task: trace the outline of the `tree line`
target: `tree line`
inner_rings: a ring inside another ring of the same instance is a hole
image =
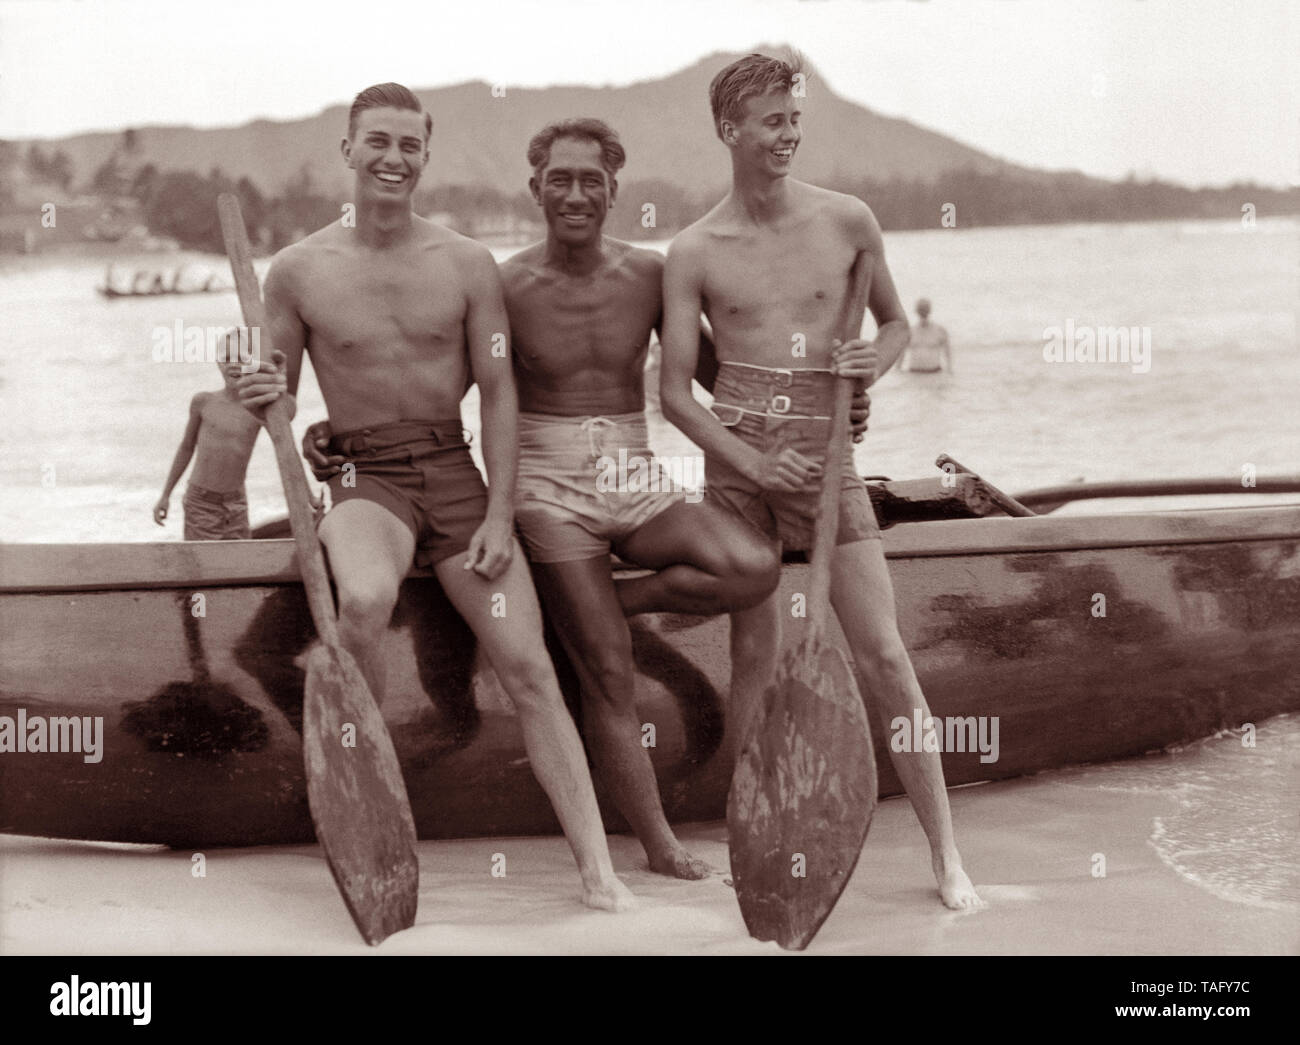
[[[865,199],[885,230],[1025,224],[1204,218],[1240,218],[1247,203],[1258,216],[1300,213],[1300,188],[1280,189],[1248,184],[1196,189],[1154,179],[1111,182],[1074,173],[970,170],[951,170],[929,180],[844,178],[827,186]],[[221,191],[238,194],[251,232],[262,249],[274,251],[339,218],[345,201],[318,190],[305,166],[274,195],[265,194],[249,177],[232,178],[216,167],[204,175],[191,170],[162,170],[140,159],[134,132],[126,131],[119,147],[92,175],[88,189],[104,199],[130,203],[151,234],[171,237],[187,248],[215,252],[223,250],[215,202]],[[720,197],[721,191],[701,192],[661,180],[634,180],[620,185],[616,204],[609,212],[605,231],[616,238],[636,240],[668,238],[704,214]],[[413,203],[418,214],[436,214],[467,235],[500,229],[503,217],[540,226],[542,213],[527,192],[505,193],[485,185],[427,185],[417,190]],[[13,201],[16,178],[69,191],[75,177],[72,162],[64,151],[0,141],[0,207]]]

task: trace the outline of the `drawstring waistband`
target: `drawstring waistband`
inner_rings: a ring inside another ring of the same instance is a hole
[[[578,426],[588,435],[590,453],[593,458],[602,456],[596,445],[596,434],[599,428],[619,428],[618,423],[604,416],[593,416],[583,420]]]

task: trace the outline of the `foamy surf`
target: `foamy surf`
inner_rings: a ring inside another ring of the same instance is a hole
[[[1278,716],[1252,732],[1241,729],[1223,730],[1211,737],[1171,748],[1162,754],[1069,772],[1074,786],[1102,792],[1165,797],[1174,803],[1173,810],[1153,817],[1148,843],[1162,863],[1182,880],[1228,902],[1271,910],[1300,911],[1300,831],[1294,813],[1300,806],[1300,715]]]

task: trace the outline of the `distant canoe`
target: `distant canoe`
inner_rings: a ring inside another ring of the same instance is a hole
[[[157,290],[122,290],[107,286],[100,285],[95,288],[101,296],[110,299],[194,295],[198,294],[230,292],[232,289],[229,285],[217,285],[175,289],[170,288]]]
[[[1005,778],[1061,766],[1135,755],[1300,709],[1300,505],[1065,517],[966,519],[899,525],[884,534],[903,635],[934,714],[943,722],[965,719],[997,728],[997,751],[948,751],[942,756],[949,785]],[[303,652],[315,638],[288,540],[146,544],[0,545],[0,716],[103,716],[103,760],[90,764],[78,753],[0,753],[0,832],[194,847],[311,841],[300,741]],[[418,571],[405,581],[385,648],[390,665],[384,706],[422,838],[551,833],[559,826],[529,767],[514,711],[433,577]],[[731,768],[726,741],[729,669],[727,620],[660,614],[632,620],[640,721],[654,726],[653,758],[668,815],[674,821],[722,818]],[[888,754],[889,725],[873,718],[882,796],[901,792]],[[779,599],[787,607],[806,584],[807,566],[790,562],[784,567]],[[804,621],[786,613],[785,643],[799,642]],[[561,681],[576,700],[571,671],[559,658]],[[603,799],[610,828],[621,823]]]

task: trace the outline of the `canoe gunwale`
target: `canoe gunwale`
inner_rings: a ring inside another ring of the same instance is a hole
[[[1046,553],[1076,550],[1300,539],[1300,504],[1158,512],[1017,518],[995,517],[900,524],[882,535],[887,559]],[[197,542],[74,543],[70,544],[16,543],[0,544],[0,594],[78,592],[102,590],[285,585],[300,581],[291,538],[241,541]],[[433,577],[432,570],[412,570],[411,577]]]

